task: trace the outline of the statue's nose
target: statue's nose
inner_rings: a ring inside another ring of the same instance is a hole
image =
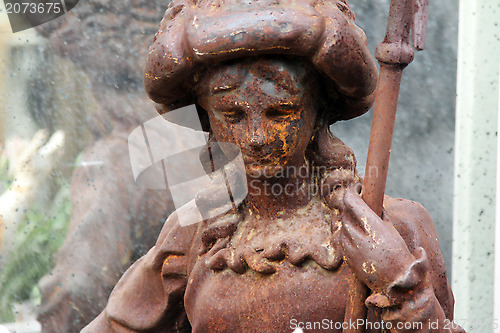
[[[261,149],[266,145],[268,140],[267,139],[262,125],[262,121],[260,119],[255,121],[254,121],[251,126],[250,136],[250,145],[252,149]]]

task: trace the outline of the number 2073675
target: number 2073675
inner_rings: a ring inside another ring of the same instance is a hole
[[[43,2],[39,3],[31,2],[12,3],[6,2],[5,5],[7,14],[57,14],[62,13],[63,9],[60,2],[47,2],[43,3]]]

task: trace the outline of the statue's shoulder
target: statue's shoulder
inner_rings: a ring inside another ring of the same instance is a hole
[[[411,217],[421,220],[425,220],[430,219],[429,214],[422,204],[411,200],[399,198],[393,198],[386,195],[384,198],[384,210],[388,213],[402,218]]]
[[[385,196],[384,203],[384,209],[387,216],[404,239],[411,251],[420,246],[427,250],[435,251],[439,251],[439,243],[437,234],[434,223],[431,218],[428,212],[420,203],[410,200]]]
[[[158,238],[155,246],[159,253],[168,254],[178,254],[187,255],[190,250],[196,233],[200,225],[201,220],[198,219],[197,216],[191,216],[182,207],[175,211],[167,218]]]

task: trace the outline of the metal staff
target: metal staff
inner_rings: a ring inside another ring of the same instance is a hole
[[[375,55],[380,65],[380,70],[376,93],[373,119],[362,196],[364,200],[377,215],[382,216],[383,202],[393,133],[401,80],[402,72],[407,65],[413,61],[414,53],[409,43],[410,31],[413,25],[413,45],[418,50],[423,50],[425,43],[427,16],[428,0],[392,0],[391,5],[386,35],[384,41],[378,45]]]
[[[362,197],[367,204],[378,216],[382,216],[384,195],[397,107],[402,74],[405,67],[414,60],[414,52],[409,42],[411,29],[413,33],[413,46],[418,50],[423,50],[425,44],[428,8],[428,0],[392,0],[386,33],[384,41],[377,46],[375,56],[380,65],[379,77],[376,92],[374,111]],[[368,288],[357,279],[351,279],[351,292],[348,302],[346,320],[355,321],[360,318],[366,319],[367,308],[363,304],[369,292]],[[364,332],[363,326],[356,329],[343,330],[346,333]]]

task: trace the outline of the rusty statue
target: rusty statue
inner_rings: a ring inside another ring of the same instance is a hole
[[[241,203],[227,205],[218,196],[228,189],[215,181],[227,173],[226,168],[215,171],[214,185],[201,190],[195,198],[196,206],[204,220],[184,227],[179,222],[179,211],[168,218],[154,247],[125,273],[113,291],[105,310],[83,331],[88,332],[292,332],[296,327],[311,332],[326,329],[338,332],[464,332],[461,328],[449,324],[453,319],[453,298],[433,223],[425,209],[416,202],[385,197],[380,215],[366,204],[353,152],[329,131],[333,122],[354,118],[366,112],[373,105],[378,71],[367,48],[365,34],[354,24],[354,15],[345,0],[271,0],[249,1],[227,0],[174,0],[169,6],[149,53],[144,78],[146,90],[163,114],[181,106],[197,103],[204,130],[210,133],[210,140],[200,160],[208,165],[217,148],[223,156],[228,154],[221,143],[229,143],[239,147],[245,163],[244,172],[228,177],[234,186],[246,186],[248,193]]]

